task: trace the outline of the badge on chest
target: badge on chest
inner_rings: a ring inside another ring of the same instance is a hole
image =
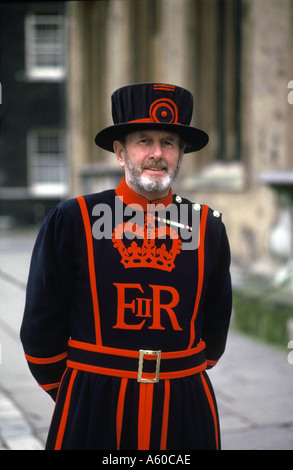
[[[144,327],[153,330],[163,330],[166,328],[162,324],[162,313],[166,318],[166,313],[174,331],[178,331],[182,330],[178,322],[174,309],[179,303],[179,294],[175,288],[170,286],[149,285],[149,291],[152,295],[146,296],[141,284],[137,283],[130,284],[126,283],[113,283],[117,290],[117,321],[114,327],[118,329],[140,330]]]

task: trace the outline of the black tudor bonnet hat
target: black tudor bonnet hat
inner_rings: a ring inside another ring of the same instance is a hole
[[[112,104],[112,114],[114,125],[107,127],[99,132],[96,136],[95,141],[98,146],[106,150],[113,152],[113,142],[122,138],[129,133],[142,129],[150,130],[150,129],[171,131],[178,134],[186,144],[185,153],[201,150],[208,142],[208,135],[200,129],[190,126],[193,109],[193,96],[188,90],[174,85],[157,83],[141,83],[125,86],[120,88],[113,93],[111,98]]]

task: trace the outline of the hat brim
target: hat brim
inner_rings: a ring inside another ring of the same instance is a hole
[[[96,135],[95,140],[96,145],[108,151],[113,152],[113,144],[115,140],[118,140],[124,137],[129,133],[140,130],[163,130],[177,133],[182,138],[186,145],[185,152],[183,153],[189,153],[201,150],[203,148],[207,145],[209,138],[207,134],[203,130],[189,126],[177,124],[150,122],[136,122],[134,123],[125,123],[113,125],[105,128]]]

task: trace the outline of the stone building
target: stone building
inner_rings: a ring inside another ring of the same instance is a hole
[[[274,189],[260,180],[266,172],[290,171],[293,161],[292,148],[293,109],[288,100],[288,85],[293,76],[292,46],[293,36],[293,2],[289,0],[104,0],[98,1],[68,2],[69,45],[68,109],[69,151],[71,166],[72,194],[98,190],[115,182],[117,165],[113,155],[98,149],[93,142],[96,131],[112,123],[110,111],[110,95],[118,87],[135,82],[154,81],[178,84],[191,90],[195,97],[193,124],[205,129],[210,136],[210,144],[199,153],[186,156],[176,188],[177,192],[197,202],[205,202],[221,212],[230,236],[234,264],[249,270],[267,269],[267,261],[271,258],[270,236],[279,214],[279,200]]]
[[[286,194],[280,196],[264,178],[264,174],[280,172],[281,180],[290,179],[293,160],[290,150],[293,144],[293,90],[293,63],[291,55],[293,43],[293,0],[96,0],[63,2],[67,36],[66,75],[63,82],[65,97],[66,160],[69,167],[68,190],[64,197],[69,197],[85,192],[99,191],[115,184],[121,176],[114,156],[95,146],[94,138],[98,130],[112,123],[110,107],[110,95],[116,88],[130,83],[151,81],[176,84],[190,89],[195,97],[193,124],[206,130],[210,137],[209,145],[199,153],[186,156],[176,187],[176,192],[196,202],[205,203],[221,212],[229,234],[233,256],[233,265],[249,271],[267,271],[268,262],[278,260],[272,254],[271,233],[280,216],[286,223],[280,230],[282,237],[275,236],[275,251],[287,259],[291,254],[291,203]],[[54,5],[60,2],[44,2]],[[4,111],[1,118],[4,123]]]

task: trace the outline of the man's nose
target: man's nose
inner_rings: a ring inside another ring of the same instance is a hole
[[[154,143],[152,147],[152,156],[155,158],[160,158],[162,155],[162,147],[160,143],[158,142],[159,143]]]

